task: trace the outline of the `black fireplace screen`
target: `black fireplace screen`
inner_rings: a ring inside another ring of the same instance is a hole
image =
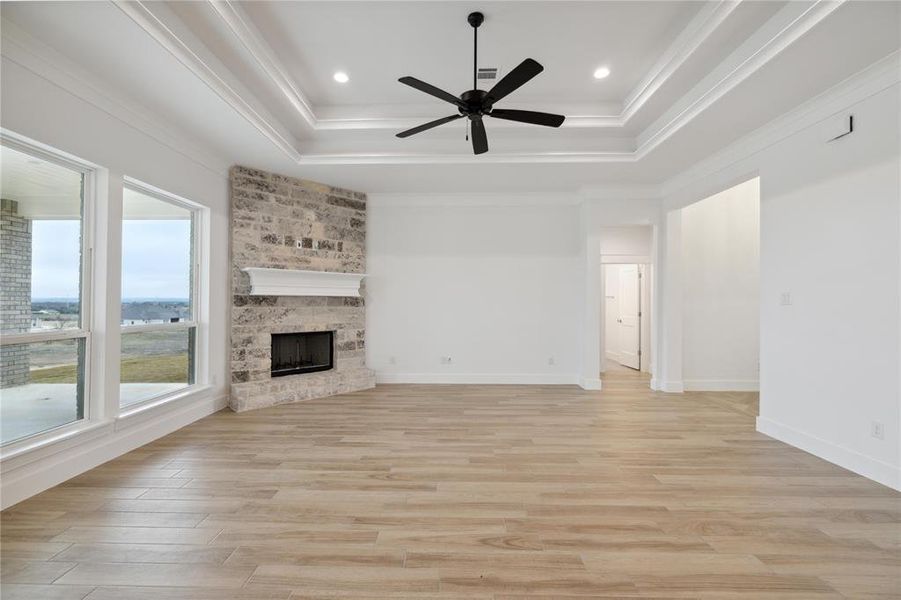
[[[277,334],[272,334],[271,363],[271,377],[330,370],[333,366],[334,356],[333,331],[312,332]]]

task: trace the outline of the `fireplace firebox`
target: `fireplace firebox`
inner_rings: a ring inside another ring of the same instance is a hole
[[[310,332],[275,334],[271,334],[271,376],[274,377],[322,371],[332,369],[334,364],[334,354],[333,331],[323,331],[321,332]]]

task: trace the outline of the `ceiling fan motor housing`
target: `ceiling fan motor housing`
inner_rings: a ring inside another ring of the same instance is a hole
[[[466,107],[460,107],[460,112],[468,116],[472,117],[490,112],[490,105],[482,104],[489,93],[485,90],[474,89],[466,91],[461,94],[461,99]]]

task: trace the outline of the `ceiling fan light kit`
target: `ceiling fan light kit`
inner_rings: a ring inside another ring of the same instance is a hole
[[[478,66],[478,28],[484,21],[484,16],[480,11],[468,14],[467,21],[473,27],[474,39],[473,66],[473,89],[465,91],[458,97],[411,76],[401,77],[399,82],[457,106],[458,113],[432,121],[396,134],[401,139],[464,117],[470,120],[471,137],[474,155],[488,152],[488,142],[483,120],[483,116],[550,127],[559,127],[566,118],[561,115],[533,111],[506,109],[495,109],[493,105],[526,83],[543,71],[543,67],[535,60],[527,58],[499,81],[489,90],[479,90],[477,84]]]

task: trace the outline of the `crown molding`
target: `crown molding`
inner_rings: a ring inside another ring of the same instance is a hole
[[[737,163],[763,151],[772,146],[860,102],[893,86],[901,84],[901,51],[895,51],[862,71],[848,78],[822,93],[773,120],[711,156],[695,164],[676,176],[669,179],[660,186],[660,195],[667,201],[697,182],[707,179]]]
[[[645,77],[626,98],[623,104],[623,109],[619,117],[624,126],[660,88],[698,49],[723,23],[739,5],[742,0],[721,0],[720,2],[705,4]]]
[[[582,198],[572,192],[560,191],[561,192],[511,193],[434,193],[430,192],[416,193],[405,192],[401,193],[371,193],[367,195],[367,207],[371,209],[400,207],[450,207],[454,208],[467,207],[553,206],[576,206],[582,202]]]
[[[253,25],[249,24],[237,7],[227,0],[209,0],[210,5],[218,16],[223,20],[234,37],[238,39],[266,75],[288,100],[310,127],[317,128],[318,120],[313,111],[312,105],[299,87],[289,75],[283,65],[275,56],[271,49]]]
[[[215,13],[223,20],[233,35],[248,52],[262,71],[296,109],[309,126],[318,131],[372,129],[393,129],[413,127],[421,123],[422,118],[389,118],[363,115],[346,118],[321,118],[316,115],[312,105],[297,83],[288,75],[288,71],[278,59],[253,24],[231,0],[208,0]],[[622,109],[616,114],[603,114],[569,115],[562,126],[566,128],[622,128],[637,114],[640,109],[660,88],[699,48],[740,4],[742,0],[719,0],[719,2],[704,5],[665,52],[660,59],[627,97]],[[511,123],[515,128],[521,125]]]
[[[298,165],[309,166],[348,165],[407,165],[430,164],[533,164],[614,163],[635,162],[637,158],[635,152],[541,152],[537,153],[499,153],[479,155],[466,154],[360,153],[325,154],[306,154],[298,161]]]
[[[280,132],[278,128],[262,115],[237,91],[223,79],[174,32],[168,27],[141,0],[114,0],[114,4],[229,105],[282,151],[295,161],[300,159],[301,155],[294,142]]]
[[[499,164],[624,163],[639,161],[828,16],[846,0],[818,0],[799,15],[792,2],[776,14],[759,30],[772,29],[775,33],[754,36],[741,45],[713,74],[701,82],[680,101],[680,106],[653,123],[638,136],[637,150],[622,152],[547,152],[490,154],[477,157],[466,154],[387,153],[367,153],[301,154],[295,145],[279,133],[280,123],[267,120],[230,86],[182,40],[140,1],[115,0],[116,5],[295,162],[302,166],[351,165],[462,164]],[[287,71],[237,5],[227,0],[207,0],[215,12],[254,59],[257,65],[288,99],[314,130],[335,130],[392,129],[409,125],[415,119],[371,117],[319,119],[300,87],[287,75]],[[685,63],[738,6],[738,1],[723,0],[701,10],[628,99],[633,114]],[[578,115],[569,117],[563,127],[622,127],[625,112],[618,115]],[[729,67],[729,60],[738,61],[737,66]]]
[[[695,99],[683,108],[676,108],[673,114],[665,114],[657,121],[662,123],[652,130],[656,122],[639,135],[637,153],[639,158],[644,157],[683,127],[693,120],[723,96],[757,71],[840,7],[847,0],[817,0],[814,4],[792,19],[760,45],[753,37],[731,54],[722,64],[727,64],[737,56],[748,55],[724,75],[715,72],[710,75],[716,80],[705,90],[695,95]],[[795,5],[789,3],[766,24],[770,25],[790,17]],[[709,85],[703,79],[695,89]]]
[[[650,184],[628,184],[626,185],[598,185],[582,186],[577,192],[579,197],[585,200],[655,200],[660,199],[662,193],[660,185]]]
[[[128,100],[109,89],[86,70],[7,19],[2,19],[2,56],[34,74],[95,107],[115,119],[140,131],[175,152],[217,174],[225,175],[229,164],[226,158],[211,149],[199,146],[155,117],[144,107]]]

